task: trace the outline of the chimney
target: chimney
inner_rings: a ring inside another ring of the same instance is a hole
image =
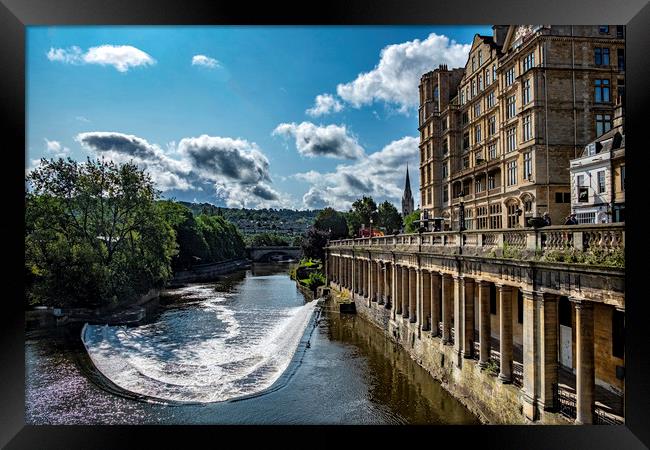
[[[493,32],[493,39],[494,41],[498,46],[502,46],[505,40],[508,31],[509,25],[494,25],[492,26]]]

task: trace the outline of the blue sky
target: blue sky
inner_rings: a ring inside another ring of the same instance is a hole
[[[132,160],[150,172],[165,197],[231,206],[348,209],[353,199],[370,194],[378,201],[389,200],[399,206],[406,163],[411,167],[412,191],[418,193],[417,163],[417,86],[420,75],[442,63],[455,67],[463,65],[474,34],[491,34],[490,26],[254,27],[27,27],[27,167],[33,167],[41,157],[69,156],[78,160],[102,156],[119,162]]]

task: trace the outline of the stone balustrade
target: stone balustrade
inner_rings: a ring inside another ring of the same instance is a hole
[[[536,253],[541,256],[550,251],[572,249],[579,251],[601,250],[610,251],[625,249],[625,223],[614,223],[612,224],[590,224],[567,226],[551,226],[540,228],[518,228],[512,229],[428,232],[416,234],[400,234],[387,236],[330,241],[328,247],[382,247],[388,250],[415,251],[449,254],[459,254],[481,256],[503,256],[503,248],[520,250],[517,256],[523,259]]]

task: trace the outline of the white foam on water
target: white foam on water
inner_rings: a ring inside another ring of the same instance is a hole
[[[116,385],[130,392],[159,399],[184,402],[216,402],[257,393],[270,387],[288,367],[317,303],[312,301],[302,306],[256,309],[253,305],[240,309],[226,301],[228,298],[206,286],[191,286],[178,291],[187,298],[200,300],[197,304],[169,312],[156,323],[132,328],[91,325],[85,326],[82,337],[90,358],[101,373]]]

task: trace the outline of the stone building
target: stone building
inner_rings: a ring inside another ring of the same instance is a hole
[[[608,122],[614,115],[614,99],[624,91],[624,27],[605,25],[588,26],[542,25],[514,26],[494,25],[492,36],[475,35],[465,68],[449,69],[443,65],[422,76],[420,86],[419,130],[421,135],[420,152],[420,204],[430,217],[444,217],[446,229],[458,230],[458,206],[462,201],[465,207],[465,228],[469,230],[526,227],[528,218],[549,212],[553,224],[561,223],[570,212],[571,202],[569,166],[587,144],[595,139],[598,131],[612,124]]]
[[[406,175],[405,186],[403,195],[402,200],[402,216],[405,217],[414,212],[414,201],[410,185],[410,181],[408,169],[408,164],[406,170]]]
[[[601,223],[624,222],[625,194],[625,139],[623,107],[619,100],[615,113],[613,128],[609,128],[609,118],[604,122],[605,126],[600,129],[601,133],[594,141],[585,146],[584,150],[580,157],[572,160],[570,168],[571,176],[571,195],[572,210],[576,215],[579,223]]]

